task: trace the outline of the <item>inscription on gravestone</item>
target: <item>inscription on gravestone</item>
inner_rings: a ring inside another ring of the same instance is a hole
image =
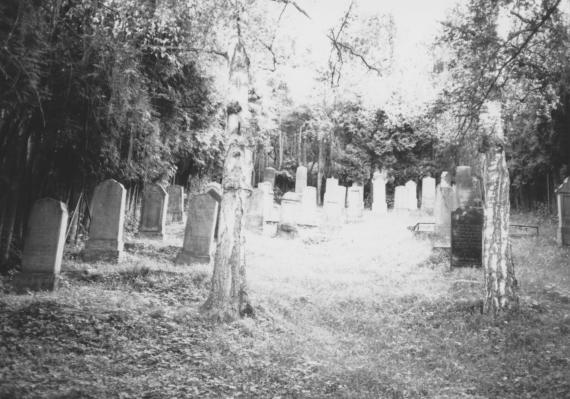
[[[471,207],[466,209],[459,208],[451,214],[451,267],[482,267],[482,241],[483,219],[483,210],[480,208],[475,208]]]

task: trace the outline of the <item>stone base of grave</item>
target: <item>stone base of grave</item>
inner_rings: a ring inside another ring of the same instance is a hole
[[[296,225],[288,224],[279,224],[277,227],[277,236],[280,237],[291,238],[295,238],[298,234],[298,228]]]
[[[118,263],[122,260],[123,256],[123,251],[119,250],[104,250],[90,249],[86,249],[80,254],[84,262],[99,262]]]
[[[160,232],[152,231],[139,231],[138,236],[140,238],[144,238],[158,240],[163,240],[164,238],[164,233]]]
[[[570,245],[570,227],[558,227],[557,232],[557,240],[558,244],[562,246],[566,246]]]
[[[180,251],[177,256],[175,260],[175,264],[180,265],[189,265],[193,263],[209,263],[212,259],[212,255],[206,255],[198,256],[190,252]]]
[[[172,212],[171,214],[170,212],[167,216],[168,223],[183,223],[184,221],[184,213],[182,212]]]
[[[27,291],[54,291],[58,288],[60,277],[53,273],[41,273],[23,272],[15,276],[14,285],[17,293],[24,293]]]

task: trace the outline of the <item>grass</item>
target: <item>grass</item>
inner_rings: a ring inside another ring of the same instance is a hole
[[[481,270],[470,269],[449,270],[447,254],[432,251],[428,240],[415,238],[405,228],[414,218],[390,216],[380,220],[367,215],[364,222],[346,225],[337,231],[306,230],[296,241],[257,235],[248,236],[248,278],[258,317],[224,325],[214,325],[201,318],[197,310],[208,294],[211,265],[174,266],[173,261],[182,239],[182,226],[170,226],[168,240],[159,245],[150,241],[133,242],[121,266],[81,263],[72,253],[64,262],[62,287],[56,294],[12,295],[5,280],[5,292],[0,298],[0,398],[171,398],[175,397],[218,398],[558,398],[570,397],[570,285],[569,250],[555,245],[555,225],[542,222],[540,237],[514,239],[513,248],[521,292],[520,310],[495,318],[480,314],[483,284]],[[518,222],[532,221],[529,215],[516,215]]]

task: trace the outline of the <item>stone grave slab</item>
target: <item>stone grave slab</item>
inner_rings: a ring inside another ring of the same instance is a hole
[[[168,194],[167,223],[179,223],[183,222],[184,216],[184,188],[179,185],[169,185],[166,190]]]
[[[24,247],[22,255],[22,272],[15,276],[14,284],[17,292],[21,293],[27,291],[55,290],[58,284],[65,241],[68,215],[67,208],[64,203],[50,198],[44,198],[35,202],[30,213],[24,241]]]
[[[143,192],[140,226],[139,227],[139,236],[147,238],[160,239],[164,239],[168,199],[168,195],[165,189],[161,185],[153,184],[146,187]]]
[[[192,195],[189,201],[188,208],[188,213],[184,237],[183,246],[176,259],[176,264],[182,264],[187,265],[193,262],[204,263],[209,263],[211,260],[215,251],[215,240],[214,240],[219,211],[219,204],[214,197],[207,193]]]
[[[122,184],[113,179],[109,179],[101,183],[95,188],[93,198],[91,202],[91,221],[89,229],[89,237],[85,244],[85,248],[82,254],[83,259],[88,262],[106,261],[107,262],[118,263],[122,257],[123,251],[123,234],[125,211],[126,195],[126,191]]]
[[[483,225],[483,210],[480,208],[471,207],[467,208],[459,208],[451,214],[451,268],[458,267],[482,267],[482,247]]]

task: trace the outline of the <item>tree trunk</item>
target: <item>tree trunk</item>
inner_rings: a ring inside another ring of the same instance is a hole
[[[210,295],[200,310],[208,317],[217,321],[232,321],[241,316],[253,315],[253,310],[248,299],[246,279],[245,238],[244,234],[245,224],[244,213],[247,207],[247,202],[252,190],[250,184],[253,167],[251,141],[248,132],[248,114],[249,60],[241,40],[236,44],[230,64],[230,85],[231,89],[227,109],[228,113],[226,131],[229,143],[225,161],[222,181],[223,195],[220,207],[217,248],[214,260],[214,267]]]
[[[509,194],[510,180],[505,156],[500,117],[500,107],[496,119],[491,125],[494,137],[490,138],[490,144],[485,154],[484,165],[484,186],[485,190],[483,243],[483,264],[485,276],[485,290],[484,311],[494,313],[514,307],[518,304],[517,287],[517,282],[515,278],[514,267],[509,240],[509,221],[510,207]]]

